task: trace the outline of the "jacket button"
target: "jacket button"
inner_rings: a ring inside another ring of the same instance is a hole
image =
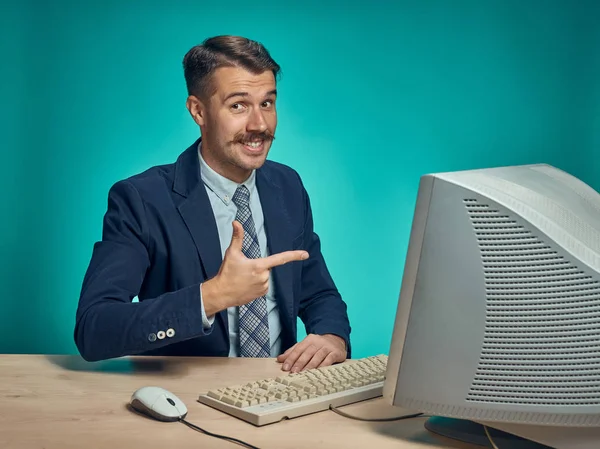
[[[159,331],[156,335],[158,339],[160,339],[161,340],[165,338],[165,332],[163,331]]]
[[[166,335],[169,337],[173,337],[175,334],[175,333],[174,329],[170,328],[166,331]]]
[[[148,335],[148,339],[151,343],[152,342],[156,341],[157,336],[155,335],[157,334],[151,333]]]

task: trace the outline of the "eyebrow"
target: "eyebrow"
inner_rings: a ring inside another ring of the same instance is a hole
[[[247,97],[249,96],[248,92],[233,92],[226,96],[223,101],[225,102],[234,97]],[[270,91],[269,91],[266,96],[275,96],[277,95],[277,91],[278,90],[274,89]]]

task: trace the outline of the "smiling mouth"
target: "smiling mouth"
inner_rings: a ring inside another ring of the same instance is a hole
[[[258,154],[263,152],[265,148],[265,144],[266,140],[260,139],[261,140],[241,141],[238,143],[243,146],[245,151],[250,153],[254,153]]]
[[[260,141],[241,142],[244,143],[242,144],[253,149],[257,149],[261,147],[264,142],[263,140],[258,140]]]
[[[241,133],[236,136],[233,141],[238,144],[244,147],[244,150],[249,153],[253,153],[257,154],[265,151],[267,144],[274,140],[274,135],[269,130],[264,132],[259,132]]]

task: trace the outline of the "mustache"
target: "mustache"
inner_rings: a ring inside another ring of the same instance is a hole
[[[261,132],[244,133],[240,133],[235,136],[233,140],[234,143],[241,143],[250,141],[254,140],[273,141],[275,138],[274,134],[271,131],[268,130]]]

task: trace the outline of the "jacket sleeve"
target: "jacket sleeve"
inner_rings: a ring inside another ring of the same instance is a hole
[[[137,354],[191,338],[210,334],[211,330],[203,327],[200,297],[200,283],[139,302],[132,302],[133,298],[138,295],[150,263],[148,249],[149,235],[144,202],[136,188],[129,181],[120,181],[109,190],[108,207],[103,222],[102,240],[94,245],[90,263],[84,278],[76,314],[74,339],[80,353],[85,360],[92,361]]]
[[[333,280],[330,275],[321,251],[320,240],[313,228],[313,219],[310,202],[307,192],[303,187],[305,214],[304,237],[304,249],[308,251],[310,257],[303,262],[302,271],[299,316],[305,324],[306,332],[320,335],[327,334],[335,334],[346,341],[347,357],[351,357],[350,333],[351,329],[347,313],[347,305],[342,299]]]

